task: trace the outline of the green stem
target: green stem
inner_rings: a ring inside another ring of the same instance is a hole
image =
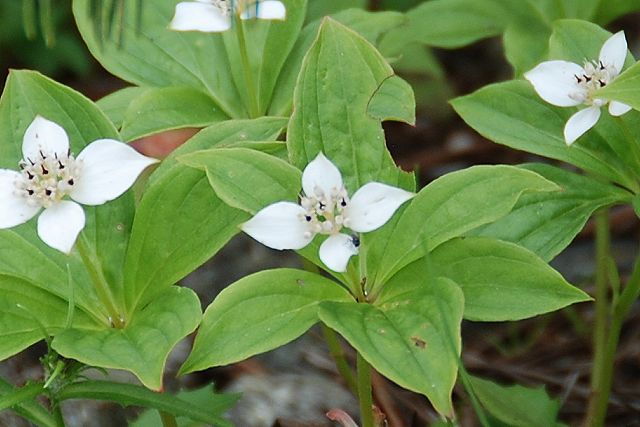
[[[625,288],[618,299],[613,311],[613,316],[609,330],[608,338],[605,345],[605,349],[603,353],[602,366],[599,370],[598,388],[596,393],[593,393],[590,400],[586,418],[588,426],[593,427],[604,425],[613,378],[615,360],[616,352],[621,331],[624,321],[628,315],[634,303],[640,295],[640,255],[636,260],[632,274]]]
[[[245,83],[249,100],[249,112],[251,118],[256,118],[260,116],[260,108],[258,102],[257,94],[252,76],[252,69],[247,50],[243,23],[238,14],[236,12],[235,15],[236,32],[242,64]]]
[[[458,367],[459,369],[460,378],[466,391],[470,398],[472,406],[480,422],[483,427],[491,427],[491,426],[481,405],[474,390],[470,377],[463,364],[461,359],[459,359]]]
[[[374,427],[373,406],[371,379],[371,367],[361,355],[360,353],[357,353],[357,372],[358,394],[362,427]]]
[[[322,323],[321,324],[322,332],[332,357],[340,374],[348,387],[354,394],[358,394],[358,388],[354,374],[346,359],[345,354],[339,340],[338,336],[335,331]]]
[[[107,281],[96,255],[90,248],[85,236],[81,234],[76,243],[76,247],[87,270],[94,284],[97,295],[102,304],[107,311],[111,323],[117,328],[123,328],[125,324],[123,317],[118,309],[113,296],[111,292]]]
[[[169,413],[163,411],[159,411],[163,427],[178,427],[178,425],[175,416]]]
[[[596,398],[600,389],[601,373],[603,366],[603,361],[608,328],[609,316],[608,288],[607,273],[610,250],[609,224],[608,211],[606,208],[595,213],[596,237],[596,263],[597,267],[595,281],[595,308],[596,314],[593,338],[594,357],[591,378],[591,392]]]
[[[55,402],[54,404],[53,402],[52,414],[56,423],[57,427],[65,427],[65,423],[60,402]]]

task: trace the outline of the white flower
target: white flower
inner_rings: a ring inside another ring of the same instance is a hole
[[[530,81],[541,98],[554,105],[564,107],[569,107],[583,104],[589,106],[572,115],[565,125],[564,135],[567,145],[571,145],[575,140],[595,125],[600,116],[600,107],[606,105],[608,101],[597,97],[598,90],[608,84],[619,75],[623,67],[627,54],[627,44],[624,33],[620,31],[609,38],[603,45],[600,52],[598,61],[586,61],[583,67],[577,64],[561,60],[546,61],[538,65],[530,71],[524,74],[525,78]],[[619,116],[629,111],[631,106],[612,100],[609,104],[609,113],[614,116]]]
[[[35,216],[44,208],[42,214],[38,217],[37,230],[39,237],[49,246],[68,254],[85,224],[85,214],[79,203],[86,205],[101,205],[120,196],[132,185],[142,171],[157,160],[143,156],[124,143],[109,139],[96,140],[83,149],[76,159],[71,152],[67,134],[61,126],[37,115],[24,134],[22,147],[23,159],[19,162],[20,172],[0,168],[0,229],[11,228],[26,222]],[[74,201],[66,200],[67,195]]]
[[[271,0],[258,1],[242,0],[197,0],[193,1],[181,2],[176,5],[175,14],[169,26],[170,29],[180,31],[222,32],[231,29],[234,13],[238,13],[242,20],[254,18],[270,20],[284,20],[286,16],[286,10],[284,5],[281,1]]]
[[[242,230],[258,241],[269,247],[280,250],[289,249],[301,249],[311,242],[316,234],[330,235],[320,246],[319,257],[326,266],[335,272],[345,272],[350,256],[358,254],[359,240],[357,234],[340,233],[344,227],[358,233],[373,231],[385,224],[402,204],[415,195],[410,192],[374,181],[363,186],[350,198],[343,184],[341,173],[321,152],[316,158],[307,165],[302,175],[302,184],[303,194],[300,199],[300,204],[284,201],[272,204],[259,211],[255,216],[241,226]]]

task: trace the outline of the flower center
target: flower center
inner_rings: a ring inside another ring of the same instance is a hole
[[[581,75],[574,75],[578,86],[583,90],[569,95],[570,97],[589,105],[601,106],[607,103],[605,100],[594,98],[594,95],[597,90],[609,84],[618,74],[618,70],[611,64],[605,64],[601,61],[586,61],[584,67],[584,73]]]
[[[70,153],[63,155],[45,153],[41,151],[37,159],[28,159],[20,161],[19,165],[22,177],[15,182],[17,193],[26,198],[28,203],[33,206],[40,206],[47,208],[70,193],[77,181],[82,163],[75,160],[74,156]]]
[[[218,9],[221,14],[226,17],[230,17],[232,10],[232,0],[210,0],[211,4]]]
[[[315,187],[313,195],[306,195],[301,197],[300,205],[307,211],[301,219],[309,224],[309,230],[306,237],[311,237],[312,233],[329,234],[337,234],[344,227],[349,227],[349,220],[346,213],[349,203],[348,195],[344,187],[338,189],[334,188],[328,196],[321,188]]]

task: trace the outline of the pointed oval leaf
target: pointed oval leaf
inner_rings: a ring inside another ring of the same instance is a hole
[[[385,80],[393,75],[392,69],[370,43],[353,31],[329,18],[324,18],[317,37],[305,58],[298,79],[294,96],[294,113],[289,124],[287,142],[292,163],[301,170],[321,151],[341,170],[348,191],[355,191],[367,182],[378,181],[413,190],[414,183],[411,175],[400,171],[395,165],[384,143],[384,135],[380,121],[367,114],[367,108],[372,97]]]
[[[632,194],[618,187],[608,184],[546,164],[528,164],[521,166],[539,174],[560,186],[562,191],[529,193],[523,195],[509,214],[492,223],[473,231],[471,234],[491,237],[515,243],[530,250],[548,262],[570,244],[573,239],[583,228],[587,221],[597,209],[614,204],[630,202]]]
[[[265,153],[247,148],[216,148],[208,150],[198,151],[180,157],[179,161],[189,166],[205,170],[210,183],[216,193],[223,201],[231,206],[253,214],[271,203],[285,200],[297,202],[301,184],[301,172],[287,162]]]
[[[496,220],[509,213],[519,198],[526,192],[553,191],[559,189],[556,185],[533,172],[510,166],[499,165],[497,166],[477,166],[445,175],[431,183],[420,191],[407,207],[397,213],[393,219],[384,227],[368,236],[367,273],[369,283],[373,286],[383,286],[386,281],[401,268],[424,255],[424,250],[431,250],[447,240],[465,233],[479,226]]]
[[[473,128],[483,136],[493,141],[510,147],[566,162],[632,189],[637,187],[634,170],[628,165],[622,154],[617,153],[609,146],[606,138],[598,134],[597,126],[568,148],[563,138],[563,129],[568,118],[574,111],[570,108],[554,107],[540,98],[528,82],[520,81],[511,81],[487,86],[471,94],[451,101],[456,112]]]
[[[125,266],[127,307],[129,312],[135,311],[136,307],[182,278],[215,254],[229,239],[239,231],[238,224],[248,219],[248,215],[225,204],[211,189],[205,173],[178,163],[176,157],[184,154],[218,145],[230,144],[245,140],[263,140],[276,139],[286,122],[282,119],[262,118],[255,120],[237,120],[221,122],[202,131],[174,152],[151,176],[145,193],[137,209]]]
[[[464,303],[462,293],[456,284],[446,279],[440,278],[431,284],[411,291],[379,299],[376,305],[334,302],[325,302],[320,305],[320,319],[343,336],[376,370],[401,386],[427,396],[438,412],[445,415],[452,415],[451,394],[456,379],[460,344],[460,327]]]
[[[137,96],[129,104],[123,119],[121,132],[122,138],[126,141],[131,141],[146,136],[168,130],[190,127],[205,127],[228,118],[208,95],[197,89],[186,87],[166,87],[164,88],[149,88]]]
[[[300,336],[318,321],[318,305],[324,301],[354,301],[348,292],[336,283],[319,275],[295,269],[276,269],[263,271],[243,278],[223,290],[206,311],[191,354],[181,369],[181,373],[186,373],[236,362],[257,354],[271,350],[287,343]]]
[[[465,308],[464,315],[466,319],[478,321],[493,321],[518,320],[557,310],[574,303],[587,301],[591,299],[586,293],[570,285],[559,273],[530,251],[514,244],[484,237],[464,237],[451,240],[437,248],[429,255],[436,275],[446,277],[456,282],[465,294]]]
[[[179,287],[172,287],[166,290],[146,306],[138,310],[123,329],[107,328],[95,329],[73,328],[64,330],[53,339],[52,346],[57,352],[66,357],[75,359],[88,365],[106,368],[123,369],[132,372],[146,387],[156,390],[162,389],[162,377],[168,354],[178,342],[196,329],[202,317],[199,299],[191,289]]]

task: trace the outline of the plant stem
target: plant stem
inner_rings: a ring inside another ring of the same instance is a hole
[[[58,402],[54,402],[56,403],[53,403],[52,413],[57,426],[60,427],[65,427],[65,423],[64,418],[62,412],[61,404]]]
[[[354,394],[358,394],[358,388],[354,374],[345,357],[343,349],[339,341],[338,336],[333,329],[330,328],[323,323],[321,323],[322,332],[332,357],[340,374],[348,387]]]
[[[472,406],[477,416],[480,423],[483,427],[490,427],[491,425],[488,420],[482,406],[479,401],[475,392],[469,375],[464,366],[461,357],[458,364],[460,378],[464,387],[467,392],[471,401]]]
[[[96,255],[90,248],[83,234],[76,241],[76,247],[87,270],[94,284],[97,296],[107,311],[110,322],[117,328],[124,328],[124,320],[122,315],[117,308],[115,301]]]
[[[358,395],[362,427],[374,427],[373,420],[373,406],[371,380],[371,368],[367,361],[362,357],[360,353],[357,353],[357,369],[358,391]]]
[[[640,255],[636,260],[632,274],[625,288],[618,299],[613,311],[613,317],[609,330],[609,334],[603,354],[602,366],[599,370],[598,388],[597,393],[592,394],[589,404],[586,419],[586,424],[591,427],[602,426],[605,420],[612,383],[616,352],[621,331],[624,321],[632,307],[634,303],[640,295]]]
[[[252,71],[247,49],[243,23],[238,14],[235,13],[236,34],[241,58],[245,83],[249,100],[249,113],[251,118],[256,118],[260,116],[260,108],[258,102],[257,93],[252,76]]]
[[[609,226],[608,209],[603,209],[595,213],[596,239],[596,265],[597,267],[595,281],[595,308],[596,314],[593,338],[594,357],[591,378],[591,393],[597,395],[600,389],[601,373],[603,366],[603,362],[609,319],[609,312],[607,271],[610,248]]]

